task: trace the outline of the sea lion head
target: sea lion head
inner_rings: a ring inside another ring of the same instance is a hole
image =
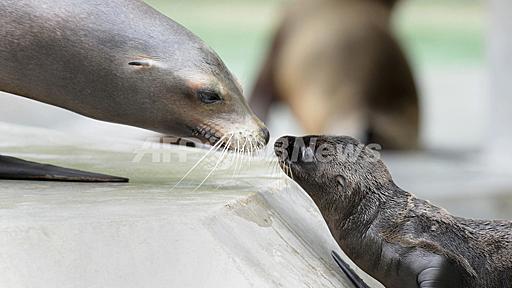
[[[314,136],[298,137],[286,136],[278,139],[275,144],[275,152],[279,159],[280,165],[312,198],[320,206],[326,203],[336,203],[341,202],[345,206],[360,202],[364,197],[366,193],[373,193],[392,183],[391,176],[381,160],[378,145],[365,145],[353,138],[341,136]]]
[[[7,63],[4,74],[10,75],[7,87],[0,86],[1,90],[64,108],[95,119],[143,128],[172,136],[193,138],[207,143],[245,151],[254,150],[267,144],[269,136],[268,130],[249,108],[244,98],[241,87],[216,53],[193,33],[141,1],[80,1],[62,8],[58,0],[38,5],[14,5],[13,11],[20,8],[28,14],[37,10],[34,20],[26,14],[21,25],[17,22],[7,27],[7,31],[22,31],[9,36],[9,47],[16,47],[6,54],[0,52],[0,59]],[[17,15],[21,13],[8,10],[4,15]]]
[[[127,61],[129,74],[134,80],[135,91],[145,90],[148,96],[147,102],[137,106],[148,111],[146,119],[139,119],[138,124],[146,122],[149,129],[170,135],[198,139],[209,144],[214,145],[220,141],[222,145],[229,148],[247,151],[259,149],[267,144],[269,140],[269,132],[263,123],[257,118],[249,107],[243,95],[242,87],[215,52],[192,35],[187,36],[195,40],[188,39],[177,46],[172,52],[161,53],[158,57],[141,57]],[[141,97],[131,97],[131,99],[138,99]]]

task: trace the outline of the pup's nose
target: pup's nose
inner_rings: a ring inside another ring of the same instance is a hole
[[[292,153],[296,137],[290,136],[284,136],[275,141],[274,148],[276,155],[276,156],[280,157],[289,158]],[[284,153],[283,155],[283,147],[286,151],[285,155]]]
[[[292,146],[293,147],[295,140],[296,137],[292,136],[283,136],[276,140],[275,145],[274,143],[275,148],[282,148],[283,146],[288,147]]]
[[[268,144],[270,139],[270,135],[269,131],[266,127],[262,127],[264,128],[261,128],[262,136],[263,134],[264,144],[266,145]]]

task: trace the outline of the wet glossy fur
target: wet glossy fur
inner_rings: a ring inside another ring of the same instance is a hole
[[[63,108],[99,120],[134,126],[174,136],[194,138],[199,141],[223,145],[234,150],[243,144],[257,150],[268,142],[268,131],[263,124],[252,112],[245,101],[241,87],[215,52],[188,30],[139,0],[0,0],[0,90]],[[80,181],[97,181],[99,175],[23,161],[10,161],[0,157],[0,179]],[[216,99],[214,103],[203,100],[204,90]],[[123,178],[106,176],[102,181],[118,181]]]
[[[175,136],[206,138],[204,133],[199,133],[200,127],[210,127],[223,136],[233,132],[241,141],[250,136],[264,143],[263,123],[249,109],[240,86],[216,53],[197,37],[183,27],[139,0],[0,0],[0,90],[64,108],[96,119],[139,127]],[[222,103],[207,105],[198,100],[197,93],[198,89],[207,89],[217,92],[223,99]]]
[[[282,142],[294,143],[295,137],[284,137],[276,142],[276,153],[284,159],[281,165],[291,168],[294,180],[298,182],[317,204],[335,239],[348,256],[360,267],[387,287],[404,287],[497,288],[512,287],[512,221],[465,219],[451,215],[446,211],[399,188],[393,181],[390,174],[382,161],[376,159],[376,152],[366,148],[352,160],[336,158],[328,162],[322,162],[317,159],[310,163],[289,160],[288,155],[283,158],[283,151],[291,148],[283,148]],[[349,137],[335,137],[319,136],[315,148],[323,144],[334,145],[360,145],[358,141]],[[340,185],[336,180],[337,175],[346,180],[344,185]],[[304,141],[307,146],[311,138],[305,136]],[[335,157],[339,156],[339,152],[335,152]]]

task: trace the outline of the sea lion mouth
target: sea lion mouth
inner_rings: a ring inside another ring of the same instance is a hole
[[[296,178],[297,175],[304,174],[304,169],[315,169],[310,165],[314,165],[317,161],[314,149],[311,145],[315,146],[318,136],[295,137],[293,136],[284,136],[275,141],[274,147],[274,152],[278,159],[278,163],[284,172],[292,178]]]
[[[284,160],[280,159],[279,158],[278,163],[282,170],[287,176],[292,177],[292,163],[289,161]]]
[[[316,136],[297,137],[289,136],[283,136],[276,141],[274,145],[275,154],[282,161],[290,164],[295,163],[312,163],[316,161],[315,152],[316,144],[318,137]]]
[[[219,148],[226,148],[231,151],[235,151],[238,153],[244,153],[248,154],[263,149],[268,144],[270,136],[267,128],[261,128],[261,131],[257,131],[257,133],[249,131],[224,132],[212,125],[202,124],[192,130],[192,135],[197,138],[204,144]]]
[[[222,138],[223,134],[218,130],[212,127],[204,125],[199,126],[199,127],[192,129],[192,135],[199,138],[199,140],[205,144],[209,144],[209,145],[213,146],[217,145]],[[220,145],[225,145],[225,142]]]

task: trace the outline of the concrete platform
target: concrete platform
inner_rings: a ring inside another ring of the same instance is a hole
[[[174,187],[197,161],[203,158],[207,151],[162,145],[148,133],[147,141],[93,135],[89,131],[64,132],[0,123],[0,152],[7,155],[74,168],[130,177],[130,184],[83,184],[0,181],[0,287],[274,287],[351,287],[332,261],[330,254],[331,250],[339,251],[316,207],[300,187],[287,180],[269,159],[227,158],[220,161],[221,153],[213,153],[178,185]],[[473,153],[438,153],[424,152],[412,154],[385,154],[384,158],[397,182],[405,189],[442,206],[458,215],[477,218],[512,218],[512,174],[505,169],[495,170],[493,164]],[[381,287],[375,281],[363,276],[374,287]]]
[[[199,185],[217,164],[220,152],[208,158],[177,187],[173,188],[182,177],[206,152],[196,149],[163,147],[153,142],[75,136],[47,130],[0,123],[1,149],[3,154],[75,168],[126,176],[132,180],[129,184],[77,184],[34,182],[0,181],[0,287],[217,287],[350,287],[331,259],[331,249],[340,252],[312,201],[294,184],[286,181],[282,174],[270,168],[272,164],[267,160],[254,160],[236,169],[226,159],[203,185]]]

